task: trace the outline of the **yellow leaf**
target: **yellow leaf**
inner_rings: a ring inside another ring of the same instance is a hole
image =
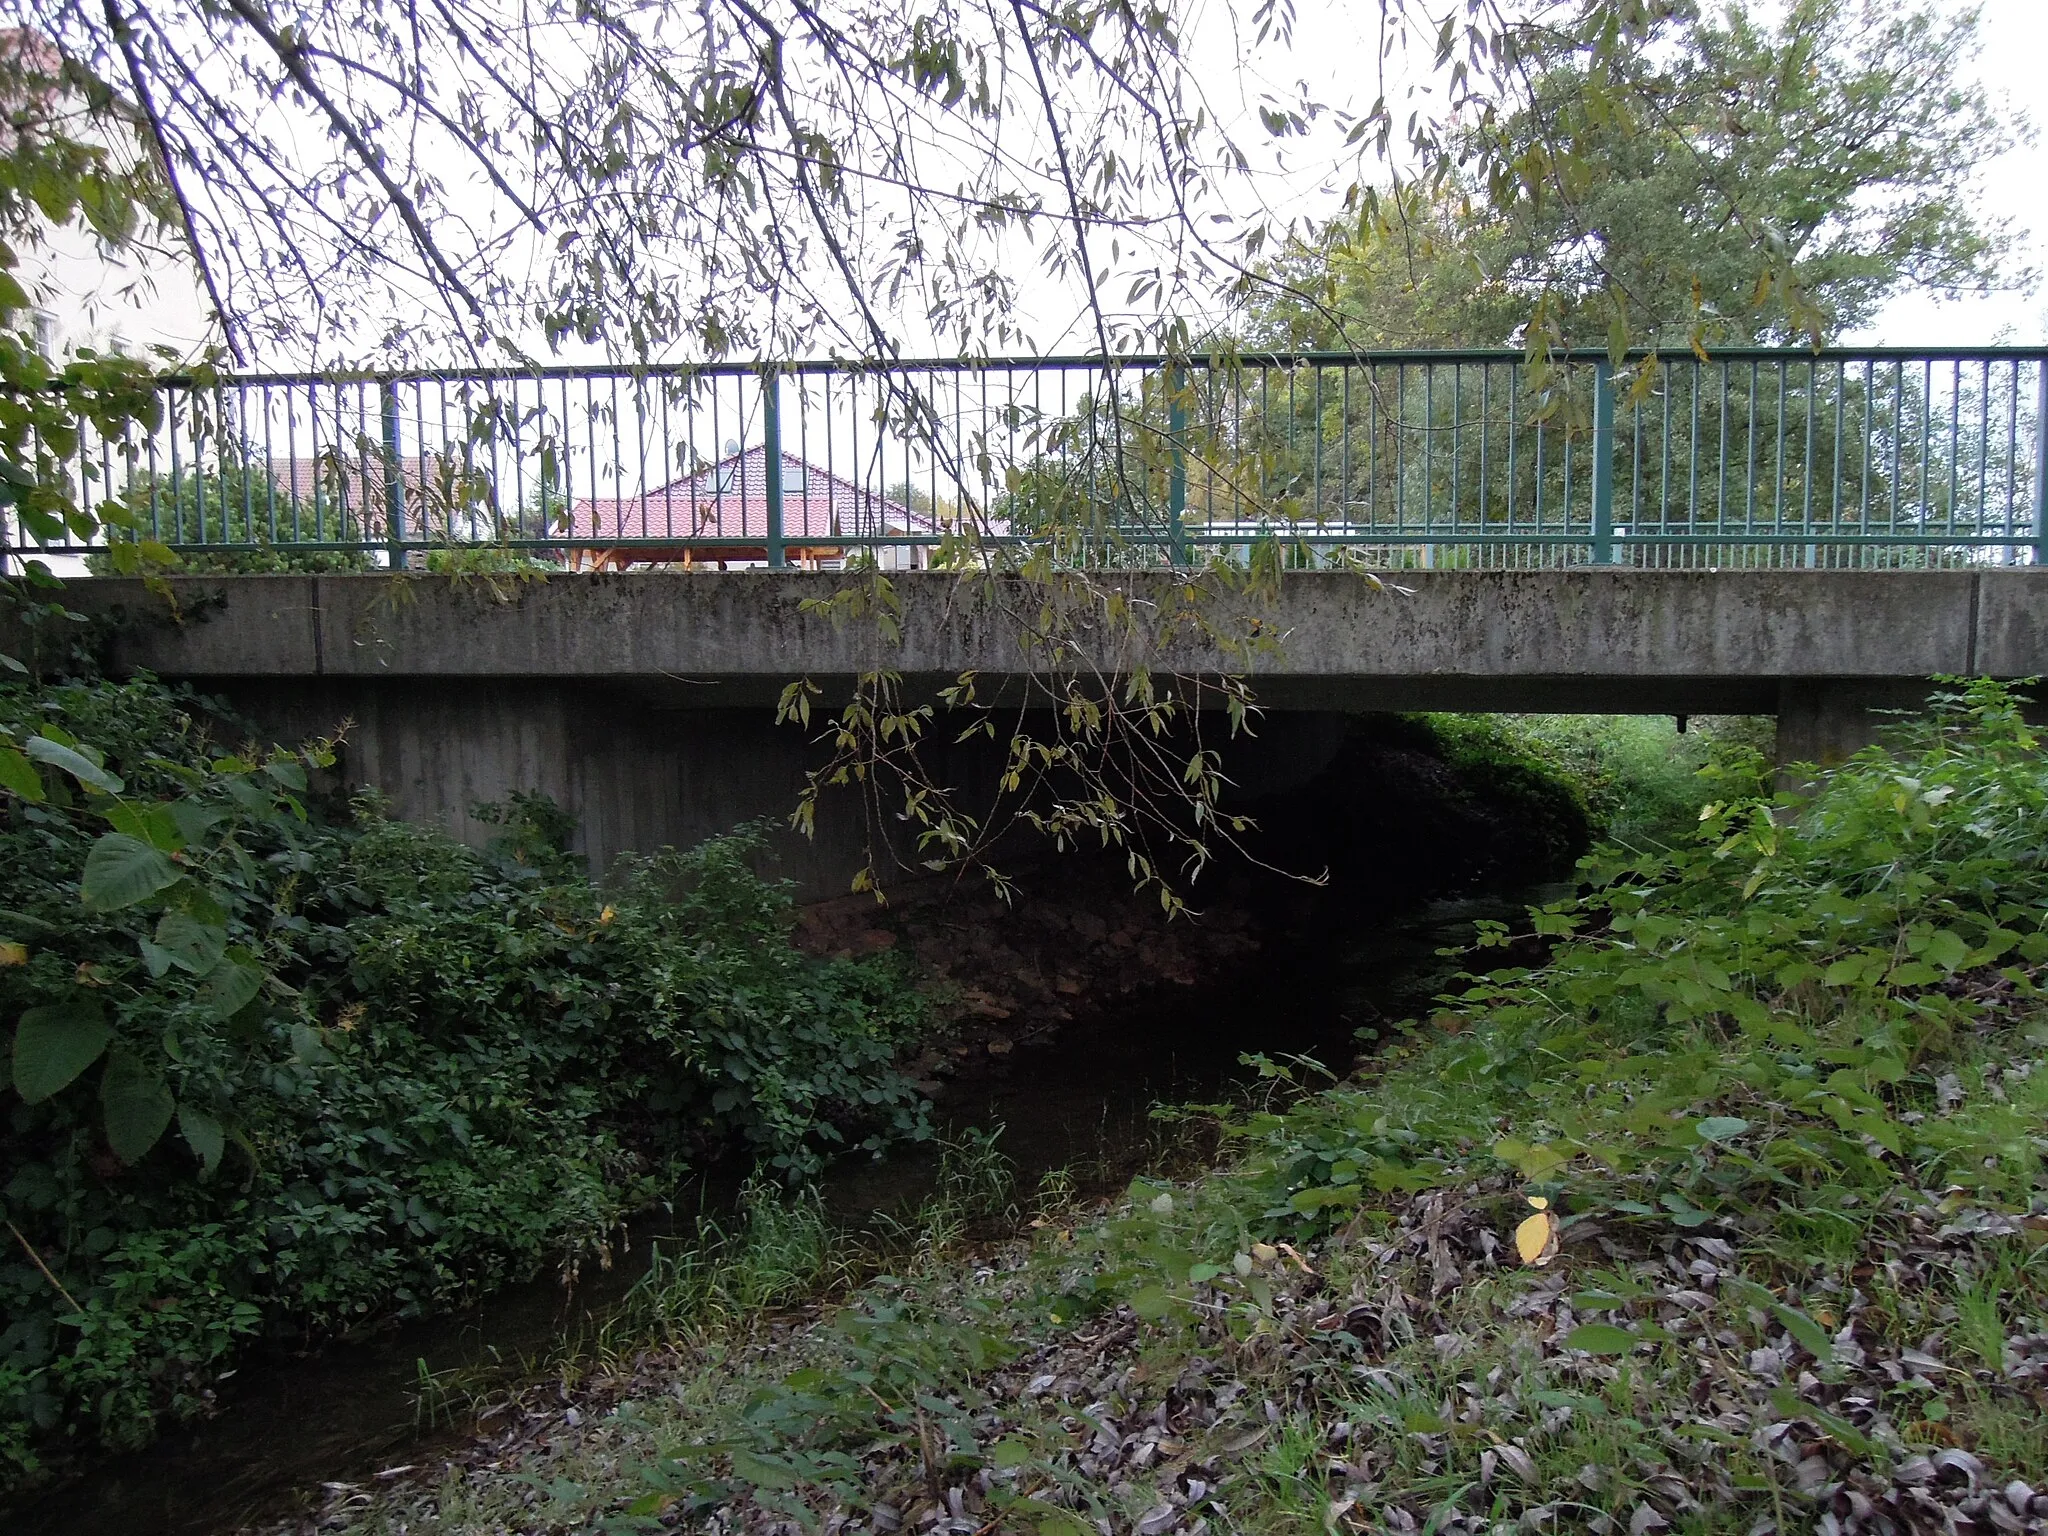
[[[1558,1248],[1558,1225],[1556,1217],[1546,1209],[1539,1209],[1516,1227],[1515,1240],[1518,1253],[1525,1264],[1540,1267],[1548,1264],[1555,1258]]]
[[[600,924],[608,924],[613,921],[616,915],[615,909],[611,905],[606,905],[602,909],[598,920]]]
[[[0,942],[0,966],[16,966],[26,964],[28,957],[28,951],[25,945],[14,942]]]

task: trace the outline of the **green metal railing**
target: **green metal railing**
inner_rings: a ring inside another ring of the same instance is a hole
[[[954,562],[1051,542],[1063,558],[1109,565],[1184,565],[1221,554],[1376,566],[1918,567],[2048,560],[2048,349],[1732,349],[1707,356],[1570,354],[1538,360],[1495,350],[918,361],[858,366],[827,362],[631,369],[555,368],[164,380],[160,428],[105,441],[86,433],[69,466],[72,496],[128,530],[214,564],[405,564],[484,544],[567,564],[838,565],[867,554],[892,567]],[[95,546],[28,541],[8,522],[10,556],[87,555]]]

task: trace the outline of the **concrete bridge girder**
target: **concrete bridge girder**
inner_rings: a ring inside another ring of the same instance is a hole
[[[772,725],[772,703],[791,678],[808,675],[836,694],[861,672],[888,668],[928,691],[974,669],[985,692],[1019,692],[1039,666],[1024,642],[1040,597],[1012,586],[938,573],[894,574],[902,642],[889,645],[871,619],[836,620],[819,606],[853,579],[834,572],[578,574],[500,585],[413,573],[174,579],[165,587],[105,578],[70,584],[67,605],[109,623],[111,665],[190,681],[222,696],[280,737],[321,733],[350,717],[349,777],[390,794],[397,813],[482,837],[468,807],[519,789],[544,788],[579,817],[594,865],[622,851],[689,842],[743,819],[787,813],[809,751],[801,732]],[[1278,635],[1279,646],[1251,656],[1250,683],[1271,715],[1259,741],[1237,752],[1231,771],[1249,786],[1284,787],[1327,763],[1337,715],[1408,709],[1778,714],[1782,759],[1836,760],[1870,739],[1886,708],[1913,707],[1936,673],[2028,677],[2048,671],[2048,570],[1651,572],[1587,570],[1400,573],[1384,590],[1347,572],[1291,572],[1272,596],[1227,592],[1198,599],[1200,622],[1141,637],[1098,621],[1084,593],[1070,615],[1091,662],[1206,678],[1246,668],[1203,633]],[[857,828],[821,825],[818,843],[788,849],[790,873],[818,895],[841,890],[858,851]],[[1104,578],[1146,617],[1178,614],[1188,601],[1186,580],[1160,571]]]

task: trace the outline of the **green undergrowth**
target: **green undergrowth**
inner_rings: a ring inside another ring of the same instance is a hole
[[[481,810],[496,836],[481,850],[387,818],[372,798],[336,806],[318,792],[333,753],[224,749],[195,700],[147,680],[0,686],[0,1042],[8,1067],[0,1112],[0,1490],[78,1452],[141,1443],[163,1417],[205,1412],[218,1377],[265,1340],[295,1345],[461,1304],[509,1281],[607,1259],[624,1215],[669,1198],[692,1169],[731,1156],[799,1185],[836,1149],[928,1134],[923,1101],[893,1062],[921,1026],[920,998],[893,959],[812,961],[792,947],[790,891],[755,874],[760,838],[749,832],[621,864],[600,887],[566,850],[567,820],[537,797]]]
[[[1482,714],[1435,714],[1425,718],[1450,759],[1470,775],[1514,781],[1537,775],[1570,786],[1599,838],[1626,848],[1665,846],[1687,839],[1702,801],[1700,772],[1712,766],[1726,774],[1743,773],[1761,784],[1761,766],[1772,745],[1770,721],[1748,717],[1702,717],[1689,720],[1684,731],[1668,716]]]
[[[883,1275],[812,1322],[706,1328],[594,1396],[577,1426],[538,1413],[529,1432],[452,1460],[436,1479],[329,1512],[334,1529],[398,1530],[1125,1532],[1720,1532],[2040,1530],[2048,1470],[2048,1190],[2040,1168],[2048,1090],[2048,1014],[2041,1005],[2048,766],[2006,692],[1975,683],[1937,697],[1931,715],[1789,798],[1755,799],[1753,773],[1710,775],[1695,837],[1664,851],[1597,854],[1585,896],[1537,915],[1555,945],[1546,965],[1473,977],[1360,1080],[1311,1086],[1266,1063],[1275,1102],[1231,1119],[1234,1155],[1193,1181],[1140,1180],[1121,1201],[1084,1211],[1041,1200],[1031,1238]]]

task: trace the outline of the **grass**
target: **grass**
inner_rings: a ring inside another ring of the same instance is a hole
[[[669,1352],[590,1386],[578,1425],[542,1413],[525,1439],[478,1443],[449,1462],[438,1483],[394,1489],[330,1521],[345,1532],[653,1531],[1197,1536],[1197,1532],[1728,1533],[2048,1528],[2048,1508],[2007,1487],[2048,1482],[2048,1186],[2041,1160],[2048,1114],[2048,875],[2036,851],[2048,801],[2048,766],[1999,691],[1975,686],[1893,754],[1867,753],[1797,800],[1718,804],[1691,846],[1595,862],[1596,892],[1536,915],[1556,945],[1547,964],[1481,978],[1391,1047],[1366,1078],[1332,1084],[1262,1061],[1260,1107],[1232,1116],[1228,1157],[1192,1178],[1140,1178],[1117,1200],[1084,1205],[1064,1180],[1041,1185],[1029,1237],[972,1245],[961,1234],[1020,1205],[991,1141],[962,1142],[917,1233],[858,1285],[829,1307],[763,1314],[751,1259],[791,1293],[817,1250],[770,1218],[711,1266],[727,1279],[687,1278]]]
[[[1615,1212],[1570,1220],[1553,1264],[1522,1265],[1509,1245],[1522,1185],[1510,1169],[1382,1197],[1283,1249],[1262,1213],[1289,1149],[1271,1133],[1240,1142],[1236,1160],[1189,1182],[1138,1180],[1122,1198],[1077,1210],[1055,1179],[1035,1234],[870,1279],[840,1306],[776,1329],[734,1307],[609,1392],[573,1432],[556,1420],[509,1478],[493,1456],[454,1461],[435,1483],[393,1490],[335,1527],[352,1533],[647,1530],[936,1529],[959,1517],[975,1532],[1247,1532],[1581,1530],[1728,1534],[1809,1529],[1827,1510],[1923,1492],[1948,1514],[2012,1479],[2048,1483],[2048,1422],[2008,1340],[2048,1328],[2048,1254],[2031,1228],[1963,1197],[1902,1182],[1889,1198],[1834,1211],[1791,1203],[1697,1226]],[[1392,1110],[1427,1087],[1435,1063],[1421,1053],[1374,1084],[1316,1090],[1275,1118]],[[2026,1018],[2011,1018],[1965,1047],[1972,1074],[2036,1060]],[[1960,1449],[1983,1467],[1918,1483],[1920,1459]],[[1587,1324],[1624,1331],[1628,1347],[1571,1344]],[[1808,1349],[1786,1314],[1818,1327],[1826,1355]]]

